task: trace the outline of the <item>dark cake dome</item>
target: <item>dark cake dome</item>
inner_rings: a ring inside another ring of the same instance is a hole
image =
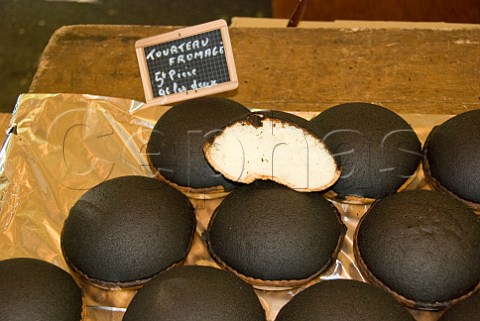
[[[379,289],[372,285],[352,280],[339,280],[322,281],[307,288],[291,299],[280,311],[275,320],[276,321],[386,321],[413,321],[415,320],[409,312],[398,302],[386,292]]]
[[[273,286],[296,286],[312,279],[328,268],[335,259],[341,245],[346,230],[335,207],[331,204],[319,193],[301,193],[270,181],[256,181],[252,184],[240,187],[227,196],[215,211],[210,221],[207,232],[207,243],[211,256],[224,268],[231,271],[254,285]]]
[[[12,321],[78,321],[83,320],[84,311],[82,291],[71,276],[67,272],[52,264],[37,259],[25,258],[16,258],[0,261],[0,319]]]
[[[162,177],[183,191],[208,193],[230,191],[237,186],[232,182],[227,180],[209,165],[203,153],[203,144],[211,136],[222,128],[234,118],[250,112],[248,108],[232,100],[218,97],[203,97],[176,104],[162,115],[155,125],[147,146],[147,154],[152,165]]]
[[[144,285],[137,293],[128,307],[122,321],[142,321],[146,320],[165,321],[173,320],[180,321],[265,321],[265,312],[252,287],[228,272],[209,267],[197,266],[182,266],[160,274]]]
[[[477,288],[480,281],[480,218],[474,212],[461,202],[451,197],[435,191],[423,190],[409,190],[386,197],[375,202],[359,222],[354,240],[354,251],[356,260],[363,275],[372,282],[389,291],[407,306],[424,309],[441,309],[469,294]]]
[[[73,206],[65,222],[61,236],[61,247],[67,261],[74,271],[92,284],[105,288],[137,286],[143,283],[158,273],[182,262],[188,253],[194,235],[196,223],[194,211],[188,199],[183,194],[167,184],[156,179],[140,176],[124,176],[108,180],[87,191]]]
[[[342,168],[342,173],[338,181],[332,187],[327,196],[346,202],[370,202],[374,200],[394,193],[403,187],[415,175],[421,159],[421,144],[416,134],[412,128],[404,119],[394,112],[386,108],[371,103],[345,103],[330,108],[322,112],[310,121],[316,130],[317,135],[328,145]]]
[[[480,110],[473,110],[458,115],[448,120],[431,131],[425,143],[424,150],[424,169],[427,180],[435,189],[457,197],[475,209],[480,210]]]

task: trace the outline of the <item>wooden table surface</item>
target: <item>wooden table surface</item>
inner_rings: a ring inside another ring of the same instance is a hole
[[[239,81],[238,89],[220,95],[244,103],[247,107],[292,110],[320,111],[338,103],[360,101],[377,103],[400,113],[445,114],[457,114],[468,110],[480,108],[480,28],[404,29],[336,28],[303,29],[293,28],[251,28],[229,27]],[[128,98],[143,101],[144,95],[134,48],[135,40],[171,31],[173,27],[143,26],[79,25],[64,27],[56,31],[45,50],[29,92],[44,93],[84,93]]]

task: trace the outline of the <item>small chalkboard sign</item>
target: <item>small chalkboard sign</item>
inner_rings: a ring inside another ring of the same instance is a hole
[[[147,104],[152,105],[158,104],[163,105],[178,101],[234,89],[238,86],[238,82],[226,20],[218,20],[211,22],[186,28],[148,38],[138,40],[135,45]]]

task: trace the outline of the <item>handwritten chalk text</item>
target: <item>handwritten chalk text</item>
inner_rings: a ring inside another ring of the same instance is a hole
[[[194,68],[190,70],[177,71],[179,70],[172,69],[167,72],[161,71],[156,72],[155,75],[155,82],[157,83],[158,87],[163,87],[164,84],[166,80],[174,81],[186,78],[193,77],[197,75],[197,70],[198,69]]]
[[[182,54],[174,57],[170,57],[168,60],[170,66],[172,66],[176,64],[184,64],[191,61],[199,59],[202,59],[210,57],[214,57],[218,55],[222,55],[224,54],[224,50],[223,46],[213,46],[215,47],[205,49],[205,50],[193,52],[194,53]]]
[[[178,85],[177,82],[173,82],[171,86],[168,86],[164,88],[159,87],[158,91],[158,95],[160,96],[164,96],[172,94],[180,93],[185,92],[189,90],[197,90],[203,88],[211,87],[217,85],[217,81],[215,80],[201,81],[193,80],[191,84],[188,86],[182,85]]]
[[[161,50],[158,50],[154,48],[150,50],[150,52],[146,55],[146,59],[154,61],[155,59],[163,57],[167,57],[171,55],[175,55],[188,52],[194,50],[198,50],[207,47],[209,42],[209,38],[205,38],[200,40],[189,41],[183,42],[178,45],[173,44],[169,47]]]

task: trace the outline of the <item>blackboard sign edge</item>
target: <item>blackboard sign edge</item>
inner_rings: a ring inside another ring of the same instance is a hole
[[[143,87],[146,101],[147,103],[153,99],[154,98],[150,80],[148,76],[148,67],[146,62],[146,58],[142,47],[138,47],[136,48],[137,60],[138,60],[141,77]],[[144,75],[145,70],[147,71],[147,75]]]
[[[167,33],[138,40],[135,43],[135,48],[139,64],[142,83],[146,100],[145,106],[164,105],[187,99],[191,96],[193,98],[209,95],[235,89],[238,87],[238,82],[232,48],[228,30],[228,26],[225,20],[220,19],[214,21],[198,25],[175,30]],[[220,30],[224,43],[224,47],[230,81],[213,86],[194,90],[189,90],[185,92],[159,97],[154,97],[144,50],[144,48],[160,43],[176,40],[208,32],[214,30]]]
[[[230,90],[236,89],[238,86],[238,81],[230,81],[230,82],[213,86],[211,87],[202,88],[195,90],[190,90],[181,93],[173,94],[167,96],[157,97],[145,103],[144,106],[149,107],[157,105],[168,105],[180,101],[188,99],[191,97],[192,99],[223,92]]]
[[[224,46],[225,52],[225,57],[226,57],[230,81],[237,84],[234,89],[238,87],[238,78],[237,76],[235,63],[233,54],[233,50],[231,44],[230,35],[229,37],[228,27],[225,27],[220,29],[221,31],[222,37],[228,45],[229,46]]]
[[[135,47],[138,48],[148,47],[156,44],[166,42],[191,36],[203,33],[210,31],[224,28],[228,28],[226,21],[222,19],[217,20],[198,25],[183,28],[175,30],[162,34],[138,40],[135,43]]]

